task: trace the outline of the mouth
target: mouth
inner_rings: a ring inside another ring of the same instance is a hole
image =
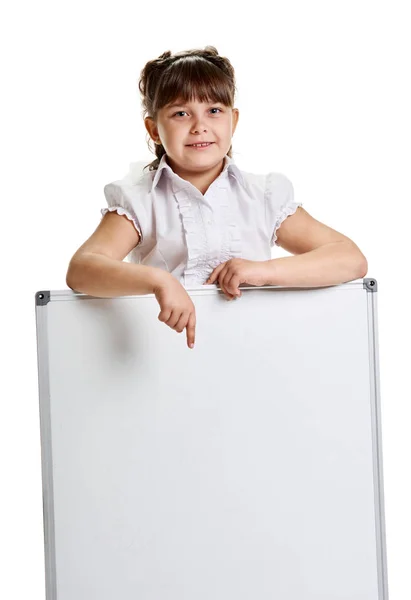
[[[215,143],[213,142],[204,142],[200,143],[187,145],[187,147],[198,149],[206,148]]]
[[[212,146],[210,145],[215,143],[213,142],[198,142],[195,144],[187,144],[188,147],[191,148],[203,147],[208,146]]]

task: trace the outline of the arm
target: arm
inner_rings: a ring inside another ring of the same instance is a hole
[[[154,292],[155,288],[168,277],[173,277],[171,274],[159,268],[124,262],[122,261],[140,241],[140,237],[133,224],[126,217],[115,212],[109,212],[104,216],[96,230],[84,244],[79,248],[70,261],[66,276],[66,284],[73,290],[98,297],[108,297],[126,295],[141,295]]]
[[[356,244],[347,237],[313,218],[306,210],[299,206],[293,215],[288,216],[277,230],[277,244],[295,255],[264,261],[266,269],[266,284],[302,287],[318,287],[339,284],[366,276],[368,268],[367,260]]]
[[[142,295],[154,292],[155,288],[167,277],[173,277],[169,273],[158,268],[124,262],[101,254],[90,252],[85,252],[77,257],[72,257],[66,276],[66,284],[73,290],[97,297],[109,297],[131,295]]]

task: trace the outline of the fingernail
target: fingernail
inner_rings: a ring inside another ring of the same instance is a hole
[[[190,343],[189,346],[191,349],[194,347],[194,343]]]

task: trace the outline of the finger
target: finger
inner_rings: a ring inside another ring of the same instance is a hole
[[[220,286],[222,290],[229,300],[230,300],[234,299],[234,295],[230,293],[227,289],[227,284],[226,286],[227,278],[230,278],[230,271],[229,267],[225,267],[227,268],[224,268],[220,275],[219,282]]]
[[[220,286],[225,296],[228,300],[233,300],[235,296],[225,290],[225,288]]]
[[[190,347],[194,347],[195,341],[195,334],[196,318],[195,313],[191,313],[189,318],[188,320],[186,332],[187,334],[187,345]]]
[[[228,297],[229,297],[225,289],[224,282],[224,277],[227,269],[225,268],[223,268],[220,273],[218,278],[218,282],[217,282],[222,292]]]
[[[182,315],[183,314],[178,311],[174,310],[169,318],[166,323],[166,324],[172,328],[176,328],[175,327]]]
[[[179,334],[183,331],[186,326],[188,319],[188,315],[189,313],[187,309],[186,311],[182,313],[178,321],[174,327],[174,328]]]
[[[228,273],[225,279],[224,283],[227,290],[227,291],[235,296],[237,296],[241,295],[238,289],[239,282],[240,280],[239,276],[233,273]]]
[[[225,263],[221,263],[221,264],[217,266],[211,274],[208,280],[206,282],[210,284],[213,283],[217,280],[220,273],[224,267]]]
[[[162,309],[159,314],[158,317],[159,320],[166,323],[170,317],[172,313],[172,310],[170,309]]]

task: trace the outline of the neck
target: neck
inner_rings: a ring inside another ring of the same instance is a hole
[[[199,171],[182,168],[178,165],[167,155],[166,159],[165,159],[174,172],[180,177],[188,181],[204,195],[211,184],[220,174],[224,167],[224,158],[215,165],[205,170]]]

